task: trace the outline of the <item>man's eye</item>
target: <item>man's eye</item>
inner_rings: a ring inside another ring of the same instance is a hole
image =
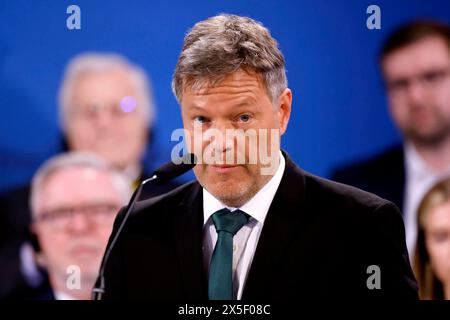
[[[436,232],[432,234],[432,236],[435,242],[442,242],[446,241],[449,235],[447,232],[443,231],[439,232]]]
[[[443,73],[438,71],[432,71],[430,72],[424,73],[422,77],[423,81],[430,83],[435,82],[439,80],[443,77]]]
[[[196,116],[194,119],[194,121],[200,123],[204,123],[208,121],[208,119],[206,117],[202,116]]]
[[[398,90],[403,90],[407,88],[409,83],[408,80],[404,79],[399,80],[393,81],[389,84],[389,87],[390,89],[395,91]]]
[[[240,120],[238,121],[245,122],[249,122],[251,120],[251,116],[247,114],[242,114],[244,115],[240,115],[238,119]]]

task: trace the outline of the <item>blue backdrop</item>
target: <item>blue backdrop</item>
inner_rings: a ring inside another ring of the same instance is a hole
[[[277,39],[286,58],[289,84],[294,93],[293,112],[288,131],[281,144],[302,167],[318,175],[327,176],[333,167],[374,153],[398,141],[399,137],[388,116],[383,89],[376,62],[377,52],[383,39],[399,24],[418,17],[428,17],[450,22],[450,0],[419,1],[371,1],[361,0],[339,1],[324,0],[296,1],[229,0],[179,1],[86,1],[80,0],[36,1],[15,0],[1,2],[0,10],[0,191],[29,180],[36,169],[45,159],[58,152],[60,137],[57,121],[57,90],[66,62],[77,53],[88,50],[120,52],[145,68],[151,76],[158,110],[154,150],[157,164],[169,159],[171,147],[176,143],[170,141],[171,131],[182,126],[178,106],[170,88],[171,76],[186,32],[195,22],[222,12],[247,15],[263,22]],[[66,9],[72,3],[81,8],[81,30],[68,30],[66,26]],[[381,8],[381,30],[370,30],[366,28],[367,6],[375,4]]]

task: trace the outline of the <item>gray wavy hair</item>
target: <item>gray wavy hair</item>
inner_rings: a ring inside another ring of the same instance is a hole
[[[269,96],[274,104],[281,94],[287,87],[287,81],[284,56],[279,49],[277,41],[272,37],[268,29],[259,22],[247,17],[225,14],[221,14],[197,23],[189,32],[184,39],[182,50],[177,63],[172,82],[172,89],[179,103],[181,102],[183,90],[187,87],[198,88],[205,84],[218,84],[228,75],[241,69],[255,72],[261,76]]]

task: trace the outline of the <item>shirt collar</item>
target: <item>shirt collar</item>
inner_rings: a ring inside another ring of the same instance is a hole
[[[430,168],[427,165],[418,152],[412,144],[413,143],[405,143],[405,162],[407,175],[410,177],[416,177],[419,179],[436,175],[436,173]]]
[[[281,181],[285,168],[285,160],[280,150],[279,165],[275,173],[272,177],[249,201],[239,208],[241,210],[248,214],[259,222],[263,224],[273,199]],[[228,208],[232,211],[238,208],[229,207],[224,204],[204,188],[203,189],[203,200],[204,222],[205,225],[209,218],[216,212],[224,208]]]
[[[56,300],[77,300],[76,298],[69,294],[65,292],[61,291],[57,291],[53,293],[55,294],[54,295]]]

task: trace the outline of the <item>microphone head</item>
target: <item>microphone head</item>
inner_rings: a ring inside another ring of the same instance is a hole
[[[193,153],[189,153],[181,157],[173,160],[163,165],[159,168],[154,171],[152,175],[157,177],[156,179],[159,183],[163,183],[175,178],[185,173],[190,170],[197,164],[197,158]]]

